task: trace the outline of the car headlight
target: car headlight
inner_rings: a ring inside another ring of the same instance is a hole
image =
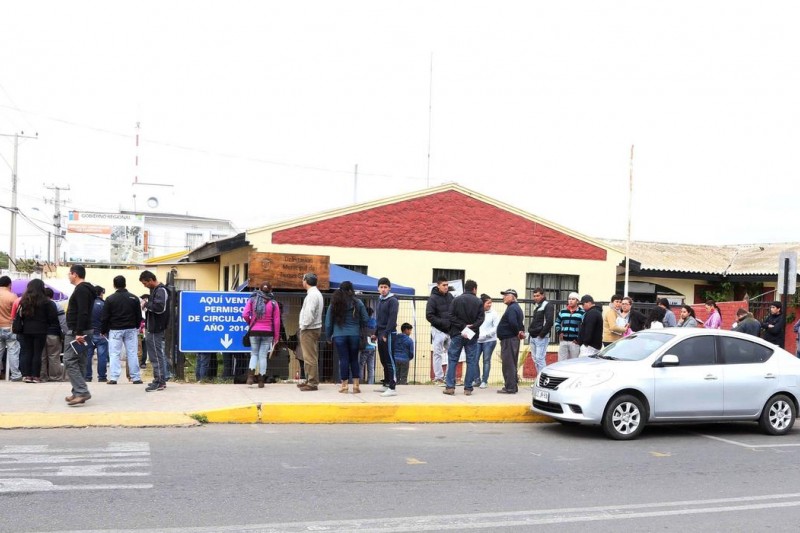
[[[613,372],[608,370],[582,376],[571,380],[567,388],[579,388],[596,386],[610,380],[613,376]]]

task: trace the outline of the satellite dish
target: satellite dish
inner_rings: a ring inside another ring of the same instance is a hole
[[[153,208],[157,208],[159,204],[159,200],[155,197],[152,197],[148,198],[147,203],[148,207]]]

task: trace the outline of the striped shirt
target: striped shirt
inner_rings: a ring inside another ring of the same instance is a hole
[[[566,307],[559,312],[555,319],[556,334],[563,334],[563,340],[568,341],[572,341],[577,340],[580,326],[584,315],[584,311],[579,305],[574,312],[571,311]]]

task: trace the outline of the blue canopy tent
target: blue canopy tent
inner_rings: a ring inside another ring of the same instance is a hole
[[[378,278],[373,277],[350,270],[335,264],[330,264],[329,276],[330,288],[334,289],[338,288],[343,281],[350,281],[353,285],[354,289],[361,291],[377,292]],[[415,289],[399,285],[393,283],[391,289],[394,294],[415,295]]]

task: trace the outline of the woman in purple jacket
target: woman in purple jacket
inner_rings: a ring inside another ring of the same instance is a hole
[[[256,371],[260,368],[258,375],[258,388],[264,388],[267,366],[267,358],[280,331],[280,312],[278,303],[274,299],[271,284],[264,282],[260,288],[253,292],[245,307],[242,315],[249,326],[251,345],[251,355],[247,380],[247,385],[253,384]]]

